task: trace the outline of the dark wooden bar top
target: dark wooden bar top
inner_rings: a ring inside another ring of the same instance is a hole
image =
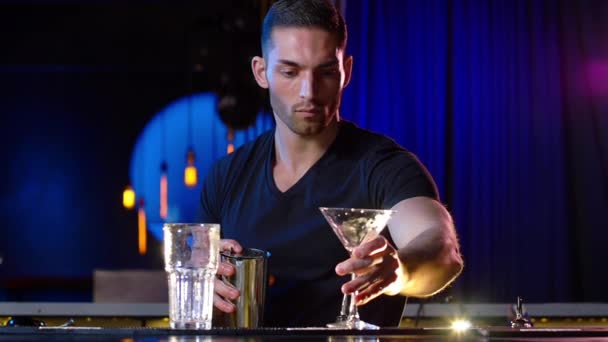
[[[125,342],[144,341],[148,342],[159,341],[185,342],[190,341],[200,342],[215,341],[244,341],[248,342],[293,340],[300,341],[408,341],[412,340],[421,341],[454,340],[460,341],[527,340],[557,341],[562,340],[608,340],[608,328],[598,327],[538,328],[516,329],[501,327],[482,327],[473,328],[463,332],[457,332],[448,328],[387,328],[379,330],[342,330],[319,328],[275,328],[241,329],[183,330],[179,330],[152,328],[120,328],[70,327],[66,328],[48,327],[37,328],[31,327],[5,327],[0,329],[0,341],[118,341]]]

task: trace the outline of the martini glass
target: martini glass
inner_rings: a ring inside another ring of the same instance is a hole
[[[320,210],[347,251],[351,254],[354,248],[358,247],[362,243],[375,238],[383,229],[395,211],[391,210],[371,209],[341,208],[335,208],[319,207]],[[349,295],[344,295],[340,314],[337,318],[337,322],[327,324],[328,328],[349,329],[379,329],[378,326],[365,322],[360,319],[355,301],[356,292]],[[355,279],[356,275],[353,273],[350,278]]]

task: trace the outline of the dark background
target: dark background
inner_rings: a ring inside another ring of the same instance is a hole
[[[219,84],[216,70],[228,70],[230,75],[239,74],[225,49],[257,51],[260,5],[254,1],[144,2],[100,1],[68,1],[26,2],[0,2],[0,59],[1,167],[0,213],[1,227],[0,251],[3,261],[0,267],[0,298],[19,300],[90,300],[91,273],[94,268],[163,268],[158,243],[152,238],[147,256],[137,254],[136,212],[123,210],[121,199],[123,189],[129,182],[129,168],[133,146],[146,123],[167,104],[191,92],[212,90],[211,85]],[[220,60],[229,66],[221,68]],[[210,72],[199,72],[202,66]]]

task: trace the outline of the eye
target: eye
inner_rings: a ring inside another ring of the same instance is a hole
[[[339,74],[339,69],[337,68],[327,68],[329,69],[324,69],[322,70],[322,74],[323,76],[327,76],[331,77],[338,76]]]
[[[282,69],[284,70],[280,70],[281,75],[282,75],[287,78],[292,78],[296,76],[297,72],[295,70],[291,69]]]

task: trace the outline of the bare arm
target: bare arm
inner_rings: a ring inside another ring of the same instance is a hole
[[[463,263],[452,219],[446,209],[436,200],[426,197],[414,197],[402,201],[393,207],[397,212],[389,222],[389,230],[396,246],[390,245],[386,239],[381,236],[365,243],[355,249],[351,258],[337,265],[336,271],[340,276],[353,272],[357,274],[357,278],[344,284],[342,288],[343,292],[348,294],[358,290],[357,304],[362,305],[382,294],[394,295],[399,294],[417,297],[427,297],[439,292],[455,279],[462,269]]]
[[[395,243],[401,265],[398,275],[399,283],[391,289],[405,295],[419,297],[431,296],[444,288],[456,278],[463,268],[463,261],[460,254],[458,241],[451,216],[441,203],[428,197],[414,197],[400,202],[392,208],[397,211],[389,223],[390,233]]]

